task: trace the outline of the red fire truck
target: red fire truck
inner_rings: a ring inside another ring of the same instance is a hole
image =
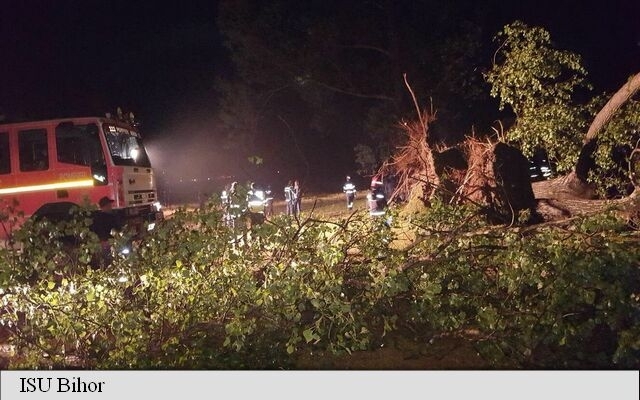
[[[130,226],[151,229],[162,218],[153,169],[132,115],[128,118],[111,117],[108,113],[106,117],[87,117],[0,124],[0,225],[0,240],[4,243],[21,223],[20,219],[14,224],[14,218],[9,218],[11,211],[21,211],[26,219],[34,215],[45,217],[59,217],[69,213],[70,208],[88,202],[95,205],[104,195],[114,200],[114,208]]]

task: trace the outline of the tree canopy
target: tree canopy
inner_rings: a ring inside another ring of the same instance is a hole
[[[437,1],[418,2],[370,1],[344,3],[339,1],[314,1],[295,3],[280,0],[266,3],[251,0],[221,2],[218,23],[233,61],[234,73],[229,79],[246,88],[263,108],[258,130],[272,137],[279,132],[291,130],[305,146],[296,156],[309,162],[312,167],[331,171],[355,167],[354,148],[357,144],[369,161],[373,155],[378,164],[388,156],[393,145],[396,121],[412,116],[413,106],[404,84],[403,73],[407,75],[417,93],[431,100],[438,113],[439,123],[432,136],[440,140],[455,140],[470,132],[473,124],[488,120],[481,108],[488,98],[480,72],[483,54],[482,8],[473,2],[456,3]],[[332,153],[333,162],[340,167],[329,165],[318,156],[318,149],[328,150],[326,142],[343,145]],[[224,102],[235,96],[235,91],[221,90]],[[239,104],[235,115],[245,115],[243,107]]]
[[[532,156],[536,150],[544,149],[559,173],[567,173],[575,169],[580,157],[583,168],[584,180],[589,179],[596,184],[601,193],[625,193],[629,182],[629,157],[638,139],[637,125],[640,120],[640,103],[632,99],[634,92],[622,90],[623,100],[618,101],[616,108],[607,113],[608,120],[601,123],[592,123],[593,118],[612,94],[605,93],[589,98],[583,90],[592,88],[587,79],[587,73],[580,56],[572,52],[555,48],[548,31],[541,27],[530,27],[519,20],[506,26],[495,37],[498,47],[494,59],[493,67],[486,75],[487,81],[492,85],[491,95],[500,99],[500,108],[508,107],[515,115],[515,121],[504,134],[503,139],[518,146],[526,156]],[[596,146],[594,129],[601,130]]]

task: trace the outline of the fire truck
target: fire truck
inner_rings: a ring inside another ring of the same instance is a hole
[[[140,133],[131,114],[124,119],[119,111],[118,116],[70,118],[0,124],[0,225],[0,239],[4,245],[25,219],[35,216],[48,217],[55,220],[68,215],[72,207],[97,203],[100,198],[106,196],[114,200],[114,208],[128,225],[141,230],[153,229],[154,225],[163,219],[157,195],[156,179]]]

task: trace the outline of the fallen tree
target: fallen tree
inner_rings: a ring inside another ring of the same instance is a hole
[[[568,174],[549,181],[539,183],[536,188],[536,192],[540,197],[565,198],[593,198],[595,190],[588,181],[589,173],[594,169],[593,156],[598,144],[598,135],[611,120],[619,109],[640,90],[640,72],[632,76],[610,99],[595,117],[584,138],[582,148],[574,169]],[[638,184],[632,176],[632,172],[636,168],[634,159],[630,159],[629,177],[633,185]]]
[[[618,110],[640,90],[640,72],[630,78],[610,99],[595,117],[584,138],[579,157],[573,170],[569,173],[551,180],[538,182],[532,185],[535,196],[543,206],[549,206],[559,211],[563,216],[596,212],[607,206],[614,206],[630,217],[635,217],[638,211],[637,176],[635,171],[638,167],[638,149],[637,144],[631,153],[629,159],[628,175],[629,183],[633,188],[632,195],[610,201],[598,197],[595,185],[589,181],[589,175],[598,166],[594,163],[593,155],[598,145],[598,135],[612,119]],[[629,143],[634,139],[629,136]]]
[[[397,177],[397,186],[390,199],[408,199],[408,213],[428,205],[435,195],[451,203],[470,202],[483,206],[492,220],[499,222],[513,222],[517,219],[531,223],[567,218],[575,215],[602,211],[603,207],[615,206],[632,220],[638,212],[637,197],[639,148],[640,102],[632,100],[640,89],[640,72],[634,75],[595,113],[597,105],[604,101],[598,96],[588,105],[573,105],[573,91],[580,87],[588,87],[578,54],[552,49],[549,33],[540,28],[530,28],[518,22],[508,26],[497,36],[502,42],[496,54],[493,69],[485,76],[492,86],[492,95],[500,98],[500,107],[510,106],[515,116],[515,122],[504,132],[495,136],[470,136],[453,148],[443,148],[429,139],[429,125],[435,121],[435,112],[420,111],[415,95],[404,77],[419,116],[417,122],[401,122],[400,127],[405,133],[405,142],[381,169],[380,173]],[[536,149],[543,149],[548,153],[559,174],[555,179],[530,184],[528,159]],[[588,125],[588,115],[596,115]]]
[[[529,178],[529,161],[518,149],[503,142],[490,140],[482,141],[474,137],[468,137],[461,143],[454,147],[446,148],[438,148],[429,141],[429,125],[436,120],[434,111],[421,110],[405,75],[405,83],[414,100],[418,117],[418,121],[400,123],[400,128],[405,134],[404,144],[398,147],[397,152],[383,165],[380,172],[384,176],[394,176],[397,182],[395,189],[389,200],[401,199],[409,201],[403,213],[418,213],[436,197],[452,204],[473,203],[482,207],[491,221],[498,222],[514,222],[524,210],[528,212],[525,218],[530,221],[537,220],[536,205]]]

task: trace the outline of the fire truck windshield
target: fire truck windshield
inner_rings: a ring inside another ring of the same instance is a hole
[[[150,162],[142,141],[140,134],[136,131],[108,124],[104,124],[104,133],[111,157],[115,165],[131,166],[150,167]]]

